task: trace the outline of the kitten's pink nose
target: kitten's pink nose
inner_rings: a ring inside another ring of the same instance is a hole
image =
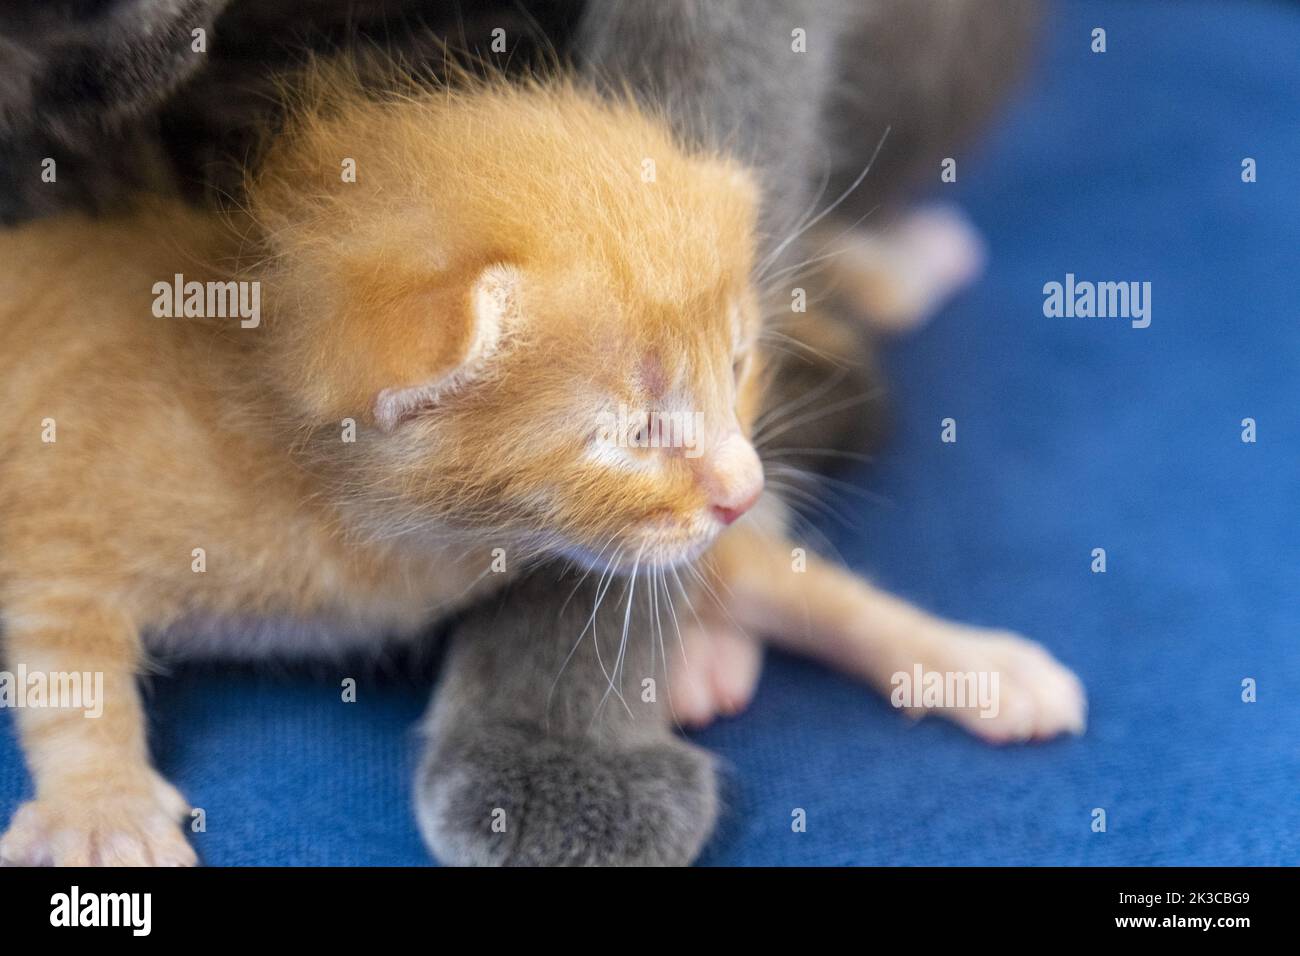
[[[715,504],[711,506],[712,515],[724,525],[730,525],[750,509],[758,501],[762,491],[754,493],[745,501],[736,506],[727,506]]]
[[[710,509],[713,516],[724,525],[730,525],[754,506],[761,495],[764,483],[761,463],[752,444],[739,433],[733,433],[715,448],[709,457],[710,475],[707,484],[710,494]]]

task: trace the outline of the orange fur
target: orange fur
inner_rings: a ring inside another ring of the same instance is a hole
[[[651,478],[592,468],[577,452],[596,410],[621,404],[648,409],[657,400],[632,373],[647,356],[660,363],[683,405],[705,413],[711,441],[736,424],[732,359],[758,335],[757,305],[749,288],[756,196],[746,173],[727,161],[685,154],[662,128],[627,103],[610,106],[569,85],[479,86],[470,91],[368,101],[327,77],[308,99],[314,104],[272,149],[265,171],[251,184],[251,208],[267,243],[268,263],[257,271],[280,300],[296,303],[290,320],[272,315],[266,369],[302,428],[325,426],[330,434],[324,456],[351,488],[371,489],[386,505],[368,516],[388,527],[394,497],[406,503],[412,522],[439,515],[457,524],[490,522],[495,532],[535,536],[544,529],[583,549],[598,548],[632,522],[657,513],[672,516],[661,546],[708,537],[706,524],[693,520],[705,501],[685,466]],[[371,417],[373,396],[382,388],[417,386],[456,367],[475,331],[467,299],[476,275],[498,263],[519,272],[515,322],[506,322],[504,346],[481,373],[487,380],[406,429],[403,439],[377,447],[361,442],[343,464],[333,434],[342,416]],[[340,181],[339,157],[356,160],[357,183]],[[641,178],[646,160],[654,163],[654,181]]]
[[[504,549],[510,571],[540,554],[622,569],[690,560],[715,544],[716,598],[728,602],[735,648],[761,629],[882,683],[889,666],[922,657],[929,667],[1002,665],[1021,676],[1020,706],[1000,722],[969,725],[997,740],[1047,734],[1082,724],[1082,695],[1072,677],[1033,646],[1013,638],[982,642],[817,561],[795,574],[781,516],[772,508],[717,538],[761,489],[762,473],[748,436],[762,396],[758,304],[751,286],[756,193],[746,173],[729,161],[690,153],[629,102],[608,104],[564,82],[510,86],[489,82],[370,99],[339,75],[320,74],[249,188],[249,208],[232,222],[162,203],[116,221],[50,220],[0,235],[0,596],[7,662],[46,672],[101,672],[106,687],[102,718],[60,709],[18,711],[20,734],[37,789],[0,842],[1,857],[63,863],[194,863],[194,855],[176,824],[185,802],[149,765],[136,678],[150,650],[247,652],[286,649],[258,646],[242,622],[261,616],[305,623],[299,639],[319,650],[411,633],[505,579],[491,572],[494,548]],[[155,318],[152,287],[180,273],[188,280],[261,282],[264,320],[246,329],[235,319]],[[691,447],[651,448],[612,442],[604,415],[621,406],[700,416]],[[713,682],[732,707],[743,689],[726,680]],[[343,161],[355,161],[356,182],[342,180]]]
[[[101,670],[111,692],[99,722],[59,710],[18,712],[37,791],[6,837],[6,852],[50,855],[56,862],[192,862],[192,853],[170,821],[183,801],[149,768],[134,678],[150,647],[195,651],[194,620],[255,615],[325,622],[345,639],[368,642],[385,633],[411,633],[502,579],[488,572],[493,548],[505,548],[511,569],[535,553],[673,561],[701,552],[720,530],[709,503],[754,480],[756,467],[728,441],[755,413],[759,363],[744,359],[758,335],[757,305],[749,286],[756,196],[745,171],[719,158],[689,154],[629,103],[607,104],[564,82],[513,87],[490,82],[374,100],[325,74],[250,184],[248,210],[232,223],[163,203],[110,223],[69,218],[34,223],[0,236],[0,393],[6,412],[0,436],[0,595],[8,660],[56,671]],[[702,455],[634,448],[592,454],[597,411],[622,404],[645,409],[671,403],[703,413]],[[260,281],[265,319],[254,329],[229,319],[155,318],[151,287],[179,272],[187,280]],[[343,159],[356,160],[357,182],[341,179]],[[206,552],[206,570],[192,570],[195,548]],[[51,419],[57,440],[41,441]],[[342,440],[351,419],[357,440]]]

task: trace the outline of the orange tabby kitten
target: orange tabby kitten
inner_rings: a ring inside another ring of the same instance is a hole
[[[13,863],[188,864],[196,860],[178,825],[188,805],[150,765],[136,680],[150,651],[248,654],[284,650],[266,646],[249,617],[302,621],[303,648],[364,646],[384,635],[410,635],[495,586],[494,548],[511,570],[535,555],[564,555],[621,569],[686,562],[710,550],[727,605],[697,628],[704,710],[755,650],[747,636],[760,630],[887,684],[889,674],[919,659],[930,669],[1003,669],[1003,718],[952,714],[991,738],[1045,735],[1080,726],[1083,702],[1073,677],[1035,646],[1016,638],[987,639],[925,615],[820,562],[796,575],[775,505],[723,532],[757,502],[764,478],[748,436],[760,398],[759,309],[751,283],[756,194],[747,173],[728,160],[685,152],[659,124],[626,104],[609,105],[565,83],[467,87],[377,100],[327,79],[275,144],[250,188],[248,218],[236,224],[164,203],[117,221],[51,220],[0,235],[0,401],[0,595],[8,664],[34,672],[103,674],[103,715],[92,719],[69,707],[18,710],[19,733],[37,789],[0,842],[0,856]],[[645,448],[639,425],[611,434],[620,408],[650,409],[696,423],[689,445]],[[191,299],[188,283],[257,283],[198,287],[192,311],[206,313],[232,289],[260,307],[234,317],[164,317]]]

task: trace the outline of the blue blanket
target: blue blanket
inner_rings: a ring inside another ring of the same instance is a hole
[[[884,585],[949,617],[1015,629],[1041,640],[1083,677],[1091,698],[1087,736],[1026,747],[991,749],[941,721],[908,722],[865,688],[811,664],[773,654],[751,710],[697,736],[724,759],[727,812],[703,859],[711,864],[1300,864],[1300,92],[1300,6],[1279,2],[1064,2],[1052,16],[1039,71],[1011,113],[942,196],[962,203],[991,243],[990,273],[927,328],[888,353],[898,412],[898,433],[880,461],[854,478],[870,496],[842,498],[853,524],[828,530],[846,560]],[[427,701],[428,680],[360,673],[357,703],[340,706],[338,674],[194,669],[152,682],[153,745],[162,770],[206,813],[207,830],[194,841],[208,864],[421,864],[429,861],[412,822],[410,788],[418,746],[411,729]],[[1043,286],[1077,280],[1151,282],[1151,326],[1142,329],[1121,318],[1045,317]],[[0,712],[0,821],[6,821],[29,788],[8,713]],[[1107,29],[1107,53],[1090,52],[1092,27]],[[957,443],[940,442],[941,419],[957,420]],[[1106,573],[1091,572],[1093,548],[1106,549]],[[1244,158],[1257,161],[1258,182],[1242,182]],[[1242,442],[1244,418],[1257,421],[1257,442]],[[806,833],[791,830],[794,809],[807,811]],[[1242,701],[1244,679],[1257,682],[1257,702]],[[1095,808],[1106,810],[1106,832],[1092,831]]]

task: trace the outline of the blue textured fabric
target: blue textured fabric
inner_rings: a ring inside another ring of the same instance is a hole
[[[1300,6],[1263,2],[1124,2],[1064,3],[1053,16],[1038,78],[978,156],[962,157],[952,192],[991,242],[989,275],[933,323],[889,352],[898,415],[897,436],[878,463],[857,477],[878,504],[850,498],[855,526],[831,534],[848,561],[897,592],[951,617],[1016,629],[1042,640],[1083,677],[1091,698],[1086,737],[1012,749],[990,749],[942,721],[906,722],[869,691],[811,664],[773,655],[752,708],[697,737],[724,758],[728,811],[704,859],[711,864],[1300,864],[1300,309],[1295,294],[1300,252]],[[207,813],[208,831],[195,841],[209,864],[416,864],[429,862],[412,822],[410,788],[417,748],[411,728],[427,701],[427,681],[363,676],[356,705],[339,706],[338,675],[240,669],[187,671],[155,682],[150,705],[159,765]],[[1044,318],[1042,286],[1070,272],[1083,279],[1152,281],[1153,324],[1142,331],[1119,319]],[[6,820],[28,788],[8,714],[0,714],[0,820]],[[1107,28],[1109,52],[1089,52],[1092,27]],[[957,444],[939,442],[940,419],[958,421]],[[1106,548],[1108,572],[1090,573],[1091,549]],[[1241,159],[1257,159],[1259,182],[1241,182]],[[1241,419],[1258,420],[1258,443],[1241,442]],[[1258,680],[1258,703],[1241,702],[1242,679]],[[1108,832],[1091,833],[1091,811],[1106,809]],[[807,811],[807,833],[791,832],[792,809]]]

